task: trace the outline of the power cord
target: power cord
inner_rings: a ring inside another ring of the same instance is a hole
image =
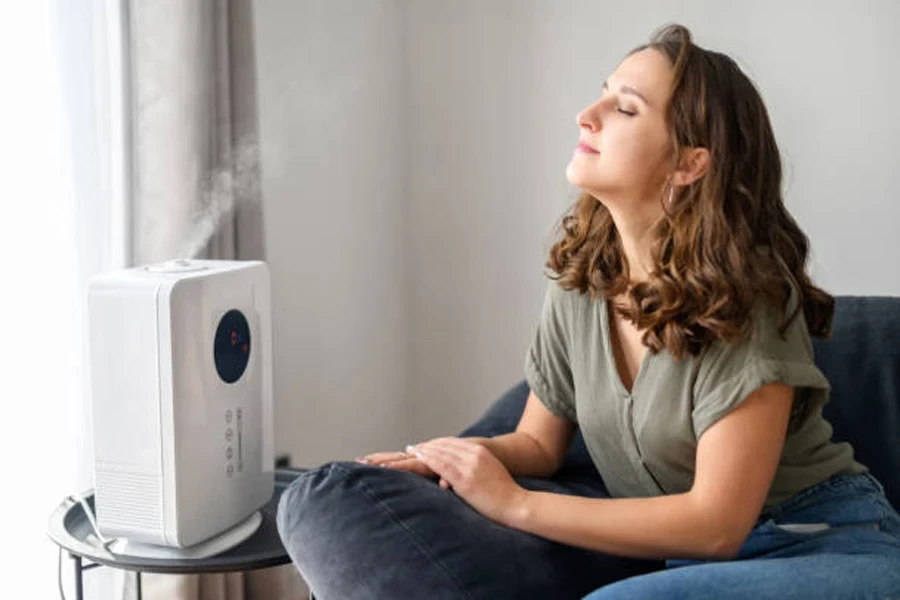
[[[62,549],[61,546],[58,550],[58,587],[61,600],[66,600],[63,587],[61,570],[62,568]]]
[[[94,533],[105,549],[109,551],[108,546],[116,540],[106,538],[101,534],[95,519],[93,511],[89,505],[81,494],[74,494],[67,497],[68,500],[79,503],[83,510]]]
[[[100,533],[93,511],[90,506],[82,495],[77,493],[68,496],[64,499],[74,503],[78,503],[81,506],[94,533],[104,549],[111,553],[109,546],[117,540],[107,538]],[[58,577],[58,588],[61,600],[66,600],[62,580],[62,548],[58,548],[58,567],[57,571]]]

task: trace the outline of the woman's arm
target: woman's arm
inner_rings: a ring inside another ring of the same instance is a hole
[[[782,452],[792,402],[793,388],[780,384],[769,384],[757,390],[734,410],[708,429],[698,441],[694,486],[687,493],[649,498],[623,499],[596,499],[525,490],[503,520],[509,526],[563,543],[619,555],[644,558],[672,558],[727,559],[735,556],[754,525],[763,506]]]
[[[515,432],[493,437],[468,437],[463,439],[480,444],[499,460],[510,474],[519,476],[548,477],[557,471],[563,461],[574,436],[575,425],[569,421],[552,414],[531,391]],[[437,475],[418,458],[406,452],[390,451],[371,454],[355,459],[362,463],[409,471],[428,477]],[[441,441],[459,438],[437,438],[429,442]]]
[[[574,436],[575,425],[569,421],[553,414],[543,405],[533,392],[530,392],[522,415],[515,432],[494,437],[465,438],[478,442],[495,455],[512,475],[538,477],[548,477],[554,474],[562,464]]]

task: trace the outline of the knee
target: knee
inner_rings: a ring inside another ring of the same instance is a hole
[[[295,560],[302,555],[321,550],[339,540],[344,546],[366,531],[379,526],[386,518],[383,509],[385,502],[400,495],[407,497],[418,497],[415,492],[430,487],[425,479],[412,473],[377,467],[349,461],[337,461],[327,463],[303,473],[285,489],[279,501],[276,518],[277,529],[285,547]]]
[[[278,532],[286,548],[291,552],[292,540],[302,537],[305,544],[309,544],[311,535],[325,524],[329,517],[329,509],[333,510],[335,501],[335,489],[339,484],[338,480],[344,478],[351,465],[335,462],[330,462],[303,472],[283,491],[277,506],[276,521]]]

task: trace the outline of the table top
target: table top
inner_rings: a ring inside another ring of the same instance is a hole
[[[58,545],[72,554],[102,564],[121,569],[161,573],[199,573],[241,571],[270,567],[290,563],[290,558],[284,548],[278,534],[275,520],[278,503],[282,493],[303,470],[276,469],[273,497],[260,511],[262,521],[255,533],[238,545],[217,555],[201,559],[165,559],[118,555],[113,554],[104,548],[97,538],[80,503],[66,498],[51,515],[48,530],[49,537]],[[92,492],[84,496],[87,503],[94,509],[94,497]]]

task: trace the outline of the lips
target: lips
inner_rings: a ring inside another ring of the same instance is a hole
[[[599,154],[599,152],[591,146],[581,140],[576,147],[576,151],[577,151],[589,154]]]

